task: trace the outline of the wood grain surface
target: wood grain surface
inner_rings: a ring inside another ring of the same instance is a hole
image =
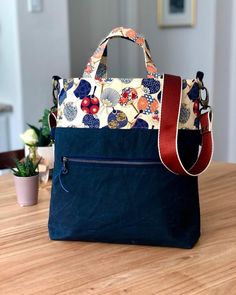
[[[48,236],[47,229],[48,208],[50,196],[50,183],[45,188],[40,188],[38,205],[22,208],[17,205],[12,175],[4,175],[0,177],[0,295],[15,294],[77,294],[82,295],[99,294],[133,294],[142,295],[157,294],[166,295],[193,294],[236,295],[236,164],[228,164],[218,163],[212,165],[207,172],[200,177],[200,196],[202,216],[202,235],[200,240],[193,250],[187,250],[155,247],[78,242],[64,242],[50,241]]]

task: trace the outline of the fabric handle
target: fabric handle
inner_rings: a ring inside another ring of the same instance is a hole
[[[201,134],[202,138],[201,145],[201,149],[198,157],[196,161],[190,169],[185,168],[182,163],[179,155],[177,142],[178,136],[178,126],[182,95],[182,81],[180,77],[171,75],[165,74],[164,79],[163,93],[162,97],[160,123],[158,139],[158,147],[160,159],[167,169],[176,174],[193,176],[197,176],[206,170],[210,163],[212,158],[213,152],[212,123],[212,119],[211,112],[205,112],[199,116],[199,120],[201,127]]]
[[[147,41],[140,35],[136,33],[133,29],[120,27],[116,28],[109,33],[106,38],[101,41],[98,47],[93,54],[89,60],[84,70],[83,77],[90,77],[95,79],[96,77],[101,78],[106,78],[106,62],[107,46],[110,39],[115,38],[123,38],[133,42],[140,46],[143,50],[145,62],[147,73],[147,77],[151,78],[156,77],[157,73],[157,69],[154,63],[153,63],[149,47]],[[99,71],[100,68],[103,71]],[[103,72],[101,73],[98,72]]]

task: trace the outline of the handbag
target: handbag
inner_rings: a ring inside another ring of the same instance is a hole
[[[151,56],[150,49],[146,40],[132,29],[120,27],[112,30],[100,44],[86,65],[82,78],[62,79],[58,77],[54,79],[54,89],[57,93],[57,125],[55,129],[55,161],[53,175],[48,226],[50,238],[54,240],[67,240],[164,246],[186,248],[192,248],[200,237],[200,217],[198,183],[197,176],[207,168],[212,158],[212,113],[208,103],[208,93],[203,84],[203,73],[199,71],[194,79],[182,79],[178,76],[167,74],[159,74]],[[133,42],[142,48],[144,54],[147,76],[143,78],[107,78],[107,44],[113,38],[122,38]]]

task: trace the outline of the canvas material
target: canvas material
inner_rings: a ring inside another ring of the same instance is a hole
[[[157,69],[152,60],[147,41],[130,28],[116,28],[100,43],[98,48],[90,59],[85,69],[83,78],[61,79],[58,100],[57,125],[55,132],[55,164],[54,168],[48,227],[50,238],[54,240],[73,240],[103,242],[154,245],[188,248],[193,247],[200,235],[200,216],[197,177],[182,176],[171,173],[161,164],[154,166],[107,165],[70,162],[68,166],[68,173],[63,174],[63,157],[106,159],[122,159],[127,161],[146,160],[160,161],[157,145],[159,122],[163,88],[163,75],[157,73]],[[195,80],[183,80],[181,112],[179,120],[179,129],[178,145],[181,159],[186,168],[190,168],[198,156],[198,149],[200,142],[197,117],[199,108],[198,103],[198,86]],[[137,79],[106,78],[106,47],[109,39],[117,36],[126,38],[141,46],[144,52],[145,61],[147,72],[147,78]]]
[[[63,156],[89,158],[122,159],[134,161],[138,159],[159,161],[156,145],[157,130],[134,129],[126,130],[71,128],[56,128],[55,142],[56,140],[55,161],[49,219],[49,230],[50,238],[54,240],[73,240],[120,243],[152,245],[191,248],[198,240],[200,233],[200,220],[197,177],[179,176],[169,172],[163,165],[152,167],[136,167],[114,165],[110,166],[97,164],[86,164],[68,163],[69,172],[59,178],[61,172]],[[199,131],[181,130],[179,136],[179,146],[181,159],[186,166],[190,167],[197,157],[197,148],[200,141]],[[67,193],[63,188],[68,189]]]
[[[135,78],[137,79],[119,78],[97,79],[89,78],[59,79],[60,87],[58,103],[57,126],[61,127],[92,128],[129,129],[134,128],[159,129],[159,123],[163,83],[163,75],[160,75],[156,78]],[[197,130],[199,128],[198,113],[199,107],[198,102],[199,92],[197,84],[195,80],[183,80],[182,101],[179,122],[179,129]]]
[[[157,68],[152,59],[150,49],[148,44],[144,37],[136,32],[131,28],[117,27],[110,32],[101,42],[89,60],[84,70],[83,78],[63,79],[59,79],[59,92],[58,103],[57,126],[60,127],[93,128],[128,129],[134,128],[155,129],[159,129],[159,124],[163,83],[163,75],[158,73]],[[124,38],[135,43],[143,49],[145,65],[147,73],[146,77],[142,79],[138,78],[107,78],[107,47],[109,40],[114,38]],[[197,117],[199,114],[199,106],[198,102],[199,94],[198,85],[195,80],[182,80],[183,88],[181,110],[178,129],[184,129],[195,130],[199,128],[199,122]]]

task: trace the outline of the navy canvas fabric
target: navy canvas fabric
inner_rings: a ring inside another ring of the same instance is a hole
[[[76,128],[56,128],[55,135],[55,161],[48,227],[50,238],[54,240],[74,240],[100,242],[121,243],[166,246],[188,248],[193,247],[200,235],[200,219],[198,189],[198,182],[197,177],[181,176],[169,172],[162,164],[156,165],[112,165],[71,162],[67,163],[68,173],[64,175],[60,172],[63,166],[62,156],[87,159],[120,159],[128,161],[160,161],[157,149],[157,130],[137,129],[124,130]],[[200,136],[198,131],[180,130],[178,143],[182,161],[189,168],[197,156]]]

